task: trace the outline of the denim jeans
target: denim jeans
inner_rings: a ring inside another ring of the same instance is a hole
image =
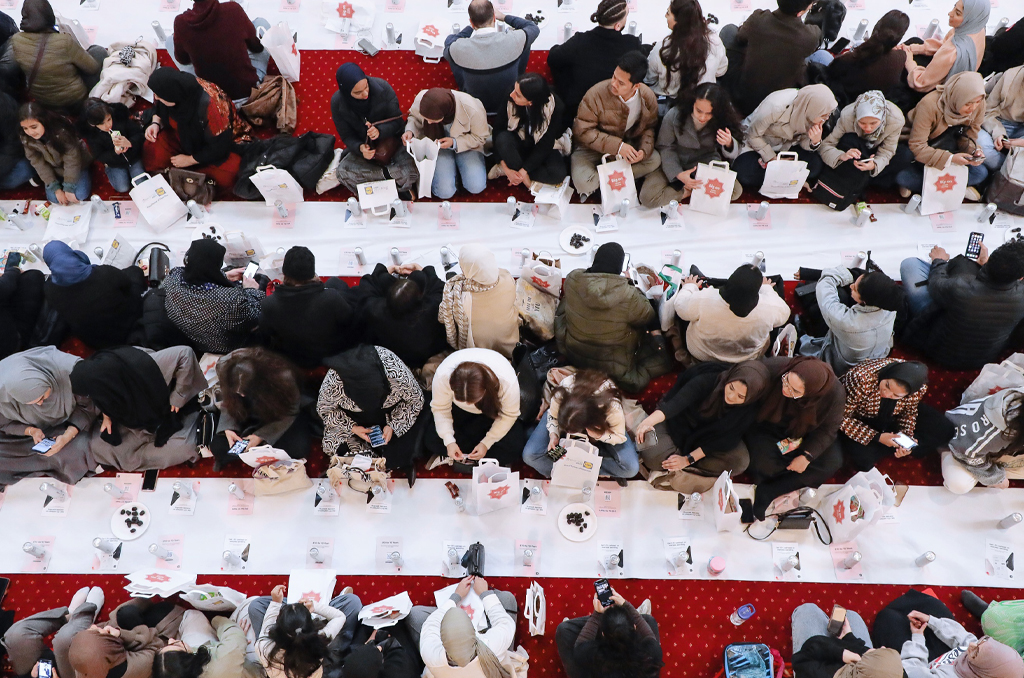
[[[126,194],[132,189],[131,179],[145,173],[142,161],[140,160],[130,166],[130,169],[126,167],[105,166],[105,172],[108,179],[115,191],[120,194]]]
[[[618,478],[632,478],[639,472],[639,456],[634,443],[627,433],[627,442],[617,445],[598,442],[597,446],[601,449],[602,461],[600,474]],[[523,450],[523,461],[545,477],[550,478],[554,462],[546,455],[549,439],[547,427],[548,415],[547,413],[530,436]]]
[[[827,67],[835,58],[830,52],[824,49],[819,49],[806,58],[806,63],[816,63]]]
[[[918,287],[916,283],[928,280],[931,265],[916,256],[903,260],[900,269],[902,284],[906,297],[911,317],[916,317],[926,312],[930,309],[932,302],[927,285]]]
[[[257,73],[257,86],[262,83],[266,76],[270,57],[269,51],[265,47],[262,52],[258,53],[249,52],[249,57],[252,65]],[[192,64],[187,65],[179,63],[175,58],[175,54],[173,40],[173,34],[167,36],[165,43],[165,48],[178,70],[195,75],[195,71]],[[259,17],[252,22],[257,29],[262,28],[267,29],[271,26],[266,19]],[[247,97],[232,101],[237,106],[243,104],[249,99]]]
[[[17,162],[7,174],[0,179],[0,190],[10,190],[28,182],[34,175],[34,170],[30,162],[26,159],[22,158]]]
[[[810,637],[828,635],[827,629],[829,617],[820,607],[811,603],[806,603],[797,607],[792,614],[793,653],[798,652]],[[847,615],[851,632],[855,637],[863,641],[869,649],[873,647],[870,634],[864,620],[858,613],[848,610]]]
[[[485,157],[483,153],[479,151],[456,152],[451,149],[441,149],[438,154],[431,190],[434,197],[442,199],[450,199],[455,195],[457,188],[457,177],[461,179],[462,186],[471,194],[480,194],[487,186],[487,173]]]
[[[922,190],[924,181],[924,165],[915,161],[911,166],[900,171],[896,177],[896,183],[901,187],[909,189],[914,193],[920,194]],[[983,164],[976,166],[968,166],[968,186],[975,186],[983,182],[989,176],[989,169]]]
[[[984,166],[994,172],[1000,169],[1006,158],[1006,154],[995,149],[993,136],[983,129],[979,131],[977,143],[979,148],[984,152],[985,156]],[[1016,122],[1005,120],[1000,118],[999,120],[1005,129],[1009,139],[1017,139],[1024,138],[1024,122]]]
[[[91,193],[91,184],[88,171],[88,168],[83,168],[79,176],[75,191],[75,197],[80,201],[89,201]],[[51,203],[58,203],[55,191],[48,187],[45,190],[47,198]]]

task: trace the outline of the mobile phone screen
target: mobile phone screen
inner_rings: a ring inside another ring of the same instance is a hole
[[[159,474],[159,470],[155,469],[150,469],[145,472],[141,489],[141,491],[147,492],[151,492],[155,491],[156,484]]]
[[[965,256],[973,260],[976,260],[980,254],[980,249],[984,238],[984,234],[979,232],[972,232],[969,237],[968,245],[965,252]]]
[[[894,435],[892,440],[905,449],[911,449],[917,446],[917,443],[911,438],[905,434],[901,433]]]
[[[232,446],[228,451],[228,454],[233,455],[238,455],[245,451],[251,442],[247,439],[242,439],[235,442]]]
[[[602,578],[595,581],[594,584],[597,595],[599,600],[604,607],[610,607],[612,604],[612,593],[610,585],[607,579]]]
[[[246,267],[243,276],[249,278],[254,278],[259,268],[259,262],[251,261]]]
[[[38,678],[52,678],[52,662],[45,660],[39,660],[38,665]]]
[[[49,438],[45,438],[37,444],[32,447],[32,450],[41,453],[45,453],[49,451],[55,443],[55,439]]]

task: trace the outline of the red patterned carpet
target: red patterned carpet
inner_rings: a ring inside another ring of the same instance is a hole
[[[836,602],[861,613],[869,622],[882,607],[906,589],[898,586],[835,584],[791,584],[754,582],[628,581],[619,582],[616,589],[635,604],[650,596],[659,623],[667,667],[663,676],[709,678],[719,672],[723,648],[730,642],[764,641],[788,658],[791,652],[789,616],[796,605],[813,601],[825,609]],[[302,54],[302,80],[295,85],[299,100],[298,134],[309,130],[334,134],[328,102],[336,87],[333,73],[343,60],[354,60],[370,74],[387,79],[397,90],[402,107],[407,108],[420,88],[455,85],[446,64],[426,65],[410,51],[384,52],[373,58],[349,52],[307,51]],[[11,587],[2,607],[15,610],[19,619],[39,610],[66,605],[75,590],[85,584],[103,586],[107,594],[107,609],[127,598],[122,576],[12,575]],[[562,676],[553,640],[555,626],[562,618],[589,614],[592,590],[587,580],[541,579],[548,599],[546,637],[529,638],[525,623],[520,619],[519,639],[531,655],[531,676]],[[416,603],[431,603],[433,591],[447,584],[439,578],[415,577],[342,577],[340,585],[352,585],[365,602],[372,602],[407,589]],[[927,401],[940,409],[950,408],[977,373],[933,370]],[[942,484],[937,459],[922,462],[890,460],[879,467],[904,483],[927,485]],[[286,578],[261,576],[204,578],[200,581],[228,585],[249,594],[263,594]],[[169,469],[162,475],[203,477],[238,475],[239,468],[214,475],[211,460],[202,460],[194,466]],[[527,200],[526,192],[501,186],[502,182],[494,182],[481,196],[458,195],[459,200],[499,202],[511,194]],[[935,592],[973,632],[980,630],[959,604],[959,589],[941,586]],[[654,381],[639,399],[650,410],[676,378],[670,374]],[[756,617],[742,627],[734,627],[727,618],[736,607],[747,602],[758,608]],[[527,580],[494,578],[490,584],[516,593],[522,607]],[[114,194],[101,170],[93,167],[95,192],[107,199]],[[309,466],[310,475],[321,475],[326,465],[318,446],[312,453]],[[42,199],[42,188],[4,193],[1,197]],[[530,69],[547,74],[546,52],[532,54]],[[341,188],[321,196],[307,195],[308,200],[341,201],[348,197]],[[89,353],[79,342],[72,340],[62,348],[78,354]],[[984,597],[1007,598],[1011,592],[1003,590],[978,591]],[[871,195],[873,202],[896,202],[895,193]],[[423,477],[446,475],[446,471],[422,472]],[[743,201],[757,200],[754,195],[744,195]]]

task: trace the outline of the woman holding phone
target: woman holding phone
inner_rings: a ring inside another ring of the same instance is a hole
[[[923,395],[927,390],[928,368],[923,363],[887,358],[862,362],[844,375],[841,380],[847,391],[846,407],[838,439],[845,456],[858,471],[869,471],[881,459],[891,454],[898,458],[909,456],[922,458],[932,454],[940,447],[948,443],[954,432],[953,425],[938,411],[922,402]]]

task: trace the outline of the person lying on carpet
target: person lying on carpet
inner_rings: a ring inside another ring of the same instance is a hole
[[[807,487],[816,488],[830,479],[842,465],[842,453],[836,439],[843,417],[846,395],[844,387],[827,364],[813,358],[799,357],[795,358],[767,358],[762,360],[771,375],[771,386],[759,410],[757,423],[743,436],[750,456],[748,471],[757,485],[753,505],[754,519],[763,522],[767,509],[773,500],[789,492]]]
[[[320,678],[324,673],[324,662],[331,656],[343,656],[350,646],[359,623],[358,614],[362,607],[360,600],[348,586],[328,604],[303,599],[296,603],[285,604],[285,585],[278,585],[271,591],[271,600],[259,624],[261,628],[256,644],[256,653],[269,678]]]
[[[240,678],[247,675],[257,675],[259,669],[254,666],[246,666],[246,635],[235,622],[223,616],[214,616],[211,623],[203,612],[195,610],[186,610],[178,630],[178,636],[158,651],[153,660],[153,678]]]
[[[922,401],[927,388],[928,368],[924,363],[885,358],[862,362],[846,373],[841,379],[847,395],[843,421],[838,438],[844,456],[857,471],[868,471],[881,460],[891,455],[900,458],[911,456],[917,460],[931,456],[953,436],[953,426],[941,413]],[[901,445],[898,438],[901,434],[910,438],[914,445]]]
[[[792,660],[793,670],[798,678],[903,678],[903,669],[899,652],[893,649],[873,649],[867,626],[860,615],[852,611],[846,611],[846,618],[837,637],[828,633],[829,617],[816,604],[806,603],[797,607],[792,614],[793,654]]]
[[[508,651],[514,647],[518,606],[515,597],[507,592],[490,589],[486,580],[479,576],[463,578],[449,599],[444,601],[423,621],[420,631],[420,653],[427,670],[438,669],[438,674],[450,678],[481,676],[485,678],[506,678],[516,675],[508,657]],[[459,605],[471,589],[483,600],[488,629],[477,632],[469,615]],[[420,608],[421,614],[429,608]]]
[[[589,443],[596,446],[602,458],[600,471],[602,475],[621,479],[623,483],[636,475],[639,469],[639,461],[636,447],[626,430],[621,393],[610,378],[605,374],[595,370],[582,370],[565,377],[556,387],[551,396],[549,408],[529,438],[523,451],[523,461],[545,477],[551,477],[554,461],[548,454],[560,444],[560,439],[574,435],[585,435]]]
[[[988,603],[969,590],[962,590],[961,595],[961,600],[967,610],[981,621],[982,629],[986,635],[998,641],[1011,647],[1024,657],[1024,600],[1015,600],[995,601]]]
[[[426,450],[436,458],[430,464],[449,463],[457,470],[470,473],[477,461],[486,457],[496,459],[505,467],[520,458],[525,444],[525,432],[518,418],[520,413],[520,391],[518,378],[510,362],[499,353],[487,349],[471,348],[454,352],[441,362],[433,376],[431,408],[435,425],[429,426],[423,440]]]
[[[965,494],[978,485],[1001,489],[1008,489],[1010,475],[1021,479],[1021,454],[1024,450],[1024,407],[1024,388],[1008,388],[964,404],[946,412],[946,417],[954,426],[955,434],[946,450],[941,452],[941,465],[944,487],[956,494]]]
[[[16,676],[27,678],[39,678],[39,662],[50,662],[53,667],[53,678],[75,677],[75,673],[68,656],[72,640],[78,633],[90,628],[94,623],[105,601],[104,593],[100,587],[83,587],[75,593],[68,606],[34,614],[13,624],[4,634],[2,643],[7,652],[7,658]],[[45,641],[48,636],[53,636],[51,651]]]
[[[567,678],[655,678],[660,675],[664,664],[657,622],[650,614],[650,600],[645,600],[638,611],[612,588],[610,605],[606,608],[595,593],[593,597],[593,613],[588,617],[564,620],[556,627],[555,642]]]
[[[636,432],[638,442],[644,445],[653,433],[657,441],[647,445],[641,454],[652,485],[657,488],[686,494],[709,491],[722,471],[729,471],[735,476],[745,471],[749,463],[749,456],[742,437],[755,422],[761,402],[770,389],[771,375],[761,361],[748,361],[733,365],[718,363],[705,363],[689,368],[681,374],[672,389],[662,398],[655,411],[638,425]]]
[[[773,329],[783,326],[789,319],[791,310],[781,295],[774,289],[775,283],[771,281],[755,266],[748,263],[737,268],[724,285],[718,288],[709,286],[696,275],[687,276],[670,302],[678,318],[688,324],[685,331],[687,353],[695,361],[712,361],[737,363],[762,357],[770,347],[770,335]]]

